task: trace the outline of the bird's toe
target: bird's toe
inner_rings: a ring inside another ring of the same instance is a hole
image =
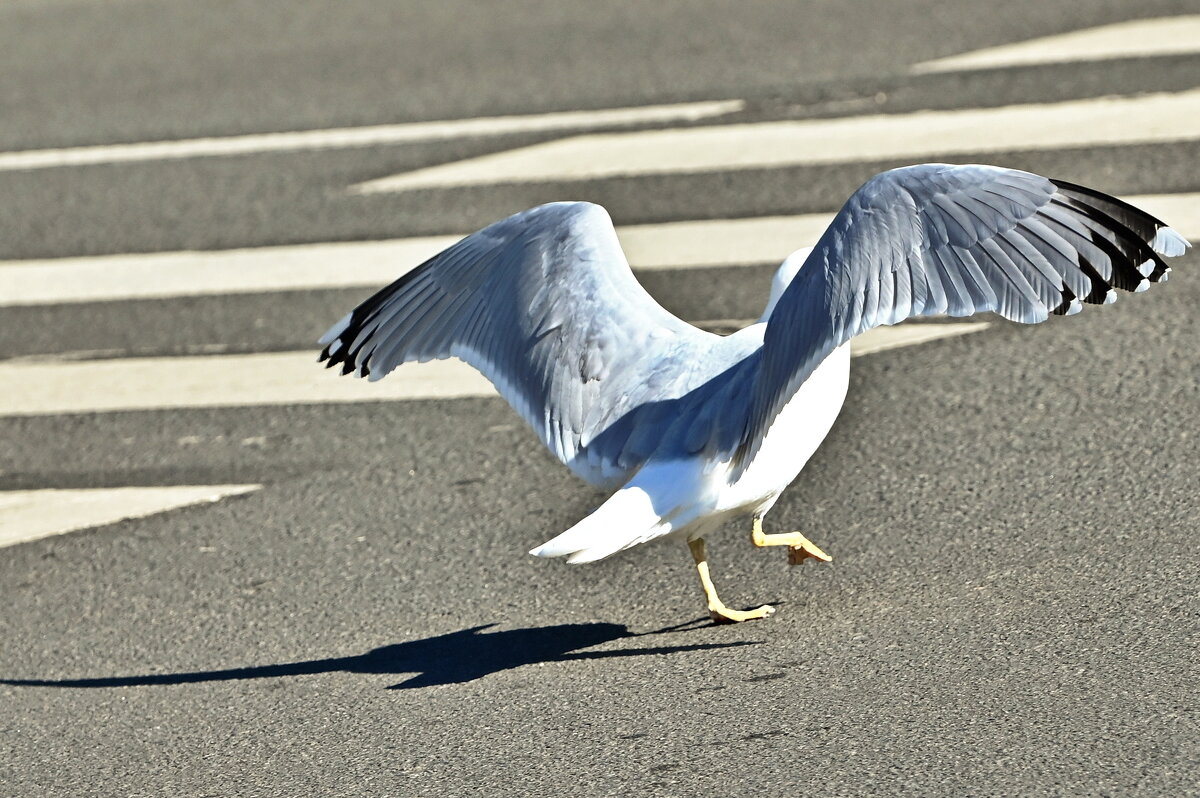
[[[730,609],[726,607],[710,608],[710,616],[715,624],[724,624],[739,623],[744,621],[771,617],[776,611],[772,605],[764,605],[754,609],[742,611]]]
[[[802,542],[788,546],[788,560],[790,565],[796,565],[801,563],[808,559],[815,559],[824,562],[830,562],[832,558],[819,547],[801,536]]]

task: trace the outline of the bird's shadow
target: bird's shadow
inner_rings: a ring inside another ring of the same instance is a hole
[[[409,689],[468,682],[499,672],[531,664],[607,658],[664,655],[675,653],[753,645],[747,641],[654,647],[636,647],[591,652],[585,649],[616,640],[658,635],[694,626],[690,623],[646,633],[632,633],[623,625],[607,623],[567,624],[488,632],[495,624],[472,627],[450,633],[379,647],[360,655],[289,662],[278,664],[205,671],[55,680],[23,679],[0,679],[0,684],[16,686],[41,686],[87,688],[153,685],[172,685],[218,681],[270,678],[342,671],[352,673],[393,675],[415,673],[411,678],[393,685],[388,689]]]

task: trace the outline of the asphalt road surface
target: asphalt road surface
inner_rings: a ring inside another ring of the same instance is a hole
[[[574,523],[601,499],[554,460],[497,397],[157,408],[162,381],[137,370],[142,410],[0,415],[0,502],[23,491],[261,484],[253,492],[0,548],[0,794],[13,796],[522,795],[1200,795],[1197,667],[1200,506],[1200,258],[1192,251],[1154,291],[1031,328],[997,321],[979,332],[856,358],[848,402],[828,441],[767,518],[774,532],[801,528],[835,558],[790,569],[782,552],[754,550],[741,527],[710,540],[715,579],[729,605],[779,604],[775,618],[724,628],[709,624],[687,550],[675,545],[644,546],[586,568],[535,560],[524,552]],[[11,0],[0,8],[0,150],[5,152],[726,100],[742,103],[721,117],[644,123],[621,131],[1033,105],[1161,93],[1169,103],[1200,86],[1200,54],[1190,52],[916,73],[911,66],[936,58],[1128,20],[1200,14],[1197,2],[1065,0],[987,4],[840,2],[466,3],[70,2]],[[0,258],[7,261],[375,240],[462,233],[541,201],[582,198],[606,204],[619,226],[831,212],[874,172],[916,160],[981,161],[1033,170],[1125,196],[1172,195],[1184,205],[1200,190],[1200,134],[1144,142],[1036,144],[970,149],[789,165],[441,186],[360,196],[348,188],[365,181],[613,127],[589,122],[573,131],[523,131],[368,145],[0,170]],[[372,289],[353,285],[269,291],[27,304],[0,295],[0,393],[32,391],[25,365],[247,356],[300,351]],[[667,307],[692,321],[755,318],[767,293],[768,264],[732,262],[719,267],[644,271],[638,276]],[[71,391],[82,408],[102,390],[84,380]]]

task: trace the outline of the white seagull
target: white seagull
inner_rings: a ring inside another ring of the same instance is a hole
[[[1169,269],[1160,256],[1181,256],[1189,242],[1147,213],[1104,193],[1025,172],[982,165],[923,164],[879,173],[854,193],[813,248],[790,255],[774,277],[768,305],[760,321],[726,337],[700,330],[665,311],[635,280],[606,210],[586,202],[555,202],[518,213],[466,237],[363,302],[323,335],[321,359],[344,373],[379,379],[404,362],[459,357],[483,373],[559,459],[590,485],[617,490],[591,514],[530,553],[584,564],[666,535],[689,543],[713,620],[735,622],[769,616],[772,606],[739,612],[723,605],[709,577],[703,538],[731,518],[750,516],[754,546],[789,546],[790,562],[830,558],[800,533],[763,534],[761,520],[829,433],[847,392],[851,338],[869,329],[921,316],[967,316],[989,310],[1017,322],[1034,323],[1116,300],[1115,289],[1138,292],[1166,278]]]

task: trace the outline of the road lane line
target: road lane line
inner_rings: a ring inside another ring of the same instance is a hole
[[[727,100],[641,107],[579,111],[313,130],[37,150],[0,152],[0,171],[24,170],[87,165],[218,156],[230,156],[272,152],[378,146],[458,138],[575,130],[586,128],[694,121],[737,112],[744,108],[744,100]]]
[[[384,285],[461,238],[453,235],[365,242],[343,242],[211,251],[185,251],[0,262],[0,306],[32,305],[335,288]]]
[[[385,285],[460,239],[465,234],[363,242],[345,242],[216,251],[195,251],[0,262],[0,307],[6,306],[219,294],[377,286]],[[819,238],[833,214],[813,214],[797,216],[682,222],[621,227],[618,231],[627,255],[636,268],[646,270],[693,268],[780,261],[794,250]]]
[[[0,261],[0,307],[228,294],[383,286],[459,239],[460,234],[366,242],[346,242],[199,252],[174,252],[20,261]],[[816,242],[833,216],[829,213],[623,226],[617,231],[634,269],[649,271],[782,262],[793,250]],[[1200,239],[1200,193],[1127,197],[1130,202],[1163,219],[1193,241]]]
[[[177,408],[222,407],[432,399],[495,396],[495,390],[485,378],[465,363],[454,359],[403,365],[396,373],[378,382],[342,377],[317,365],[315,351],[243,355],[137,358],[92,361],[48,360],[39,362],[25,359],[0,363],[0,416],[23,416]],[[877,328],[855,339],[852,349],[857,356],[984,330],[988,323],[974,323],[916,324]]]
[[[944,158],[958,154],[1200,140],[1200,88],[1188,91],[987,108],[795,121],[779,121],[634,132],[582,135],[421,169],[358,184],[350,191],[362,194],[436,188],[556,181],[577,181],[645,175],[697,173],[791,166],[861,162],[875,159]]]
[[[1200,52],[1200,15],[1181,16],[1134,20],[1107,25],[1005,45],[988,48],[920,63],[911,68],[917,73],[958,71],[1111,59],[1192,54]]]
[[[990,326],[991,322],[975,322],[918,323],[911,323],[873,328],[851,340],[852,356],[856,357],[929,343],[934,341],[982,331]]]
[[[128,487],[97,489],[53,489],[10,491],[0,491],[0,548],[42,538],[109,524],[131,518],[139,518],[182,507],[209,502],[216,502],[227,497],[259,490],[262,486],[257,484],[151,487]]]

